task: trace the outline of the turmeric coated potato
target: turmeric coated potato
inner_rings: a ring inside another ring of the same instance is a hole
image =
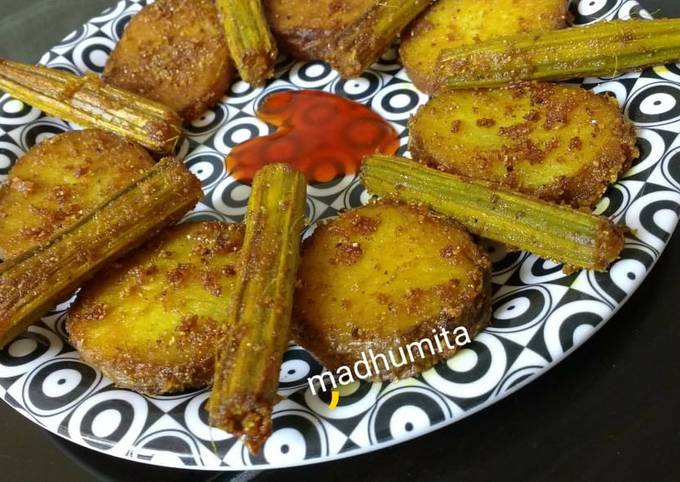
[[[566,0],[440,0],[412,23],[402,36],[402,44],[400,50],[401,58],[410,78],[419,89],[431,94],[437,81],[436,65],[440,51],[503,36],[526,32],[552,30],[566,27],[568,15]]]
[[[272,32],[281,48],[297,58],[307,60],[326,58],[329,51],[334,46],[328,44],[333,35],[354,23],[374,5],[374,0],[264,0],[263,4]]]
[[[144,8],[132,18],[106,65],[103,78],[108,83],[162,103],[178,112],[184,120],[189,121],[197,119],[223,96],[232,83],[234,68],[227,46],[223,29],[216,6],[212,0],[158,0]]]
[[[0,188],[0,255],[4,260],[13,257],[48,240],[55,232],[70,227],[83,216],[153,166],[154,161],[144,149],[112,133],[94,129],[59,134],[36,145],[20,158],[11,169],[7,180]]]
[[[591,208],[597,203],[608,186],[630,167],[632,160],[638,157],[634,127],[622,114],[615,99],[605,96],[599,96],[578,87],[543,83],[523,83],[497,89],[467,90],[441,92],[424,105],[411,120],[409,147],[415,160],[447,172],[487,181],[555,203],[571,205],[576,208]]]
[[[150,394],[180,392],[187,389],[204,387],[211,382],[214,369],[214,351],[226,328],[226,317],[235,280],[235,264],[243,239],[243,227],[213,221],[173,226],[135,252],[102,272],[82,290],[69,312],[67,327],[71,341],[84,359],[100,369],[119,386]]]
[[[328,369],[335,370],[342,366],[351,366],[370,352],[390,357],[389,370],[382,366],[376,378],[391,379],[413,375],[452,355],[457,349],[452,336],[450,349],[439,335],[443,350],[439,352],[435,338],[444,329],[451,331],[463,326],[472,338],[486,326],[490,319],[490,264],[486,255],[454,221],[435,214],[424,208],[397,204],[390,201],[381,201],[344,212],[340,216],[320,225],[304,244],[294,307],[294,340],[314,354]],[[424,357],[413,344],[428,339],[436,349],[430,350],[427,342],[422,343]],[[400,349],[406,356],[405,360],[400,354]]]

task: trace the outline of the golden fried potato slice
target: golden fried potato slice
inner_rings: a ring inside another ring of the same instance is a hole
[[[400,52],[403,63],[411,80],[422,91],[432,93],[438,80],[435,68],[439,54],[443,50],[488,40],[497,37],[519,33],[559,29],[567,26],[568,13],[566,0],[440,0],[412,23],[404,33]]]
[[[599,200],[608,186],[630,167],[632,160],[639,156],[634,127],[622,114],[615,99],[607,96],[599,96],[578,87],[543,83],[524,83],[498,89],[466,90],[443,92],[435,96],[411,118],[409,146],[414,159],[443,171],[492,182],[555,203],[590,208]]]
[[[300,59],[307,60],[325,58],[329,47],[327,41],[336,33],[351,25],[356,21],[374,5],[374,0],[264,0],[263,4],[270,27],[281,49]]]
[[[434,336],[444,328],[452,332],[458,327],[466,327],[471,338],[481,331],[490,321],[490,264],[486,255],[454,221],[434,214],[425,208],[397,204],[390,201],[382,201],[356,209],[352,209],[321,225],[304,243],[294,308],[294,339],[309,350],[329,369],[336,370],[342,366],[351,366],[371,350],[388,358],[388,368],[381,361],[377,378],[389,379],[414,375],[456,352],[442,342],[443,350],[440,354]],[[410,344],[427,338],[436,349],[423,348],[424,357]],[[400,349],[404,351],[406,363],[398,366],[403,360]]]
[[[187,121],[197,119],[223,96],[232,83],[234,68],[227,46],[222,25],[218,16],[217,8],[212,0],[158,0],[144,8],[132,18],[106,65],[103,78],[110,84],[160,102],[175,110]]]
[[[175,225],[126,258],[101,273],[81,291],[69,312],[67,327],[72,344],[77,348],[83,359],[98,367],[119,386],[150,394],[178,392],[207,385],[213,378],[215,346],[224,332],[229,300],[235,281],[235,263],[243,238],[243,226],[216,222]]]
[[[7,180],[0,188],[0,257],[7,259],[38,245],[47,240],[57,231],[72,226],[77,220],[124,187],[133,179],[154,165],[153,159],[143,148],[116,135],[102,130],[93,129],[60,134],[36,145],[20,158],[11,169]]]

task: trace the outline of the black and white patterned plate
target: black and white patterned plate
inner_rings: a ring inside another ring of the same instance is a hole
[[[32,421],[69,440],[112,455],[168,466],[229,470],[305,464],[359,454],[415,437],[456,421],[495,402],[544,373],[592,335],[619,309],[645,278],[666,245],[678,221],[680,199],[680,67],[672,65],[610,79],[585,79],[584,88],[614,95],[637,126],[642,157],[606,195],[597,210],[634,229],[635,235],[628,238],[622,258],[606,273],[583,271],[565,277],[559,266],[528,254],[494,252],[494,324],[457,356],[417,377],[394,383],[361,383],[351,387],[335,410],[329,411],[327,398],[314,396],[306,388],[306,378],[322,369],[304,349],[292,346],[287,353],[280,374],[280,392],[288,397],[274,408],[274,432],[260,455],[253,458],[236,438],[208,426],[205,408],[208,390],[167,397],[148,397],[114,387],[99,371],[83,362],[67,342],[64,326],[66,304],[59,306],[0,353],[0,397]],[[231,179],[223,166],[223,158],[235,144],[273,129],[254,117],[257,104],[271,91],[294,89],[317,89],[336,93],[368,105],[392,123],[402,137],[401,154],[406,154],[407,119],[427,98],[412,87],[393,49],[358,80],[343,81],[323,62],[298,63],[286,58],[279,63],[277,80],[258,90],[238,81],[220,104],[192,125],[180,153],[203,184],[205,197],[188,219],[242,220],[250,188]],[[145,2],[125,0],[88,22],[43,56],[41,63],[79,73],[87,71],[100,72],[127,22]],[[0,99],[0,176],[5,176],[16,158],[44,138],[74,127],[3,95]],[[333,215],[343,208],[363,204],[368,197],[357,179],[351,177],[309,188],[308,215],[313,222]],[[580,25],[606,19],[650,16],[633,0],[584,0],[572,2],[570,8]]]

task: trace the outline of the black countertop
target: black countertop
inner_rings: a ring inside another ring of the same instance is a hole
[[[0,480],[28,482],[112,480],[157,481],[304,480],[343,481],[348,479],[377,481],[406,480],[441,481],[548,481],[595,480],[599,481],[680,480],[680,386],[677,382],[680,371],[680,318],[674,297],[678,295],[680,264],[680,236],[676,235],[647,280],[620,312],[587,343],[549,373],[518,392],[478,414],[432,434],[384,450],[340,461],[299,468],[245,473],[194,472],[159,468],[118,459],[82,448],[48,433],[0,402]],[[0,0],[0,56],[31,63],[62,37],[112,3],[108,0]],[[642,0],[645,7],[657,16],[680,16],[680,3],[676,0]]]

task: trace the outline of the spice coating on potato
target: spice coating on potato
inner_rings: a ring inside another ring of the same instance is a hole
[[[144,149],[114,134],[99,130],[93,129],[59,134],[36,145],[20,158],[11,169],[7,180],[0,188],[0,255],[4,260],[13,257],[48,240],[58,230],[70,227],[85,214],[127,185],[130,181],[154,165],[153,159]]]
[[[383,201],[347,211],[331,221],[321,224],[304,244],[294,307],[294,339],[309,350],[329,369],[335,370],[344,365],[350,366],[369,350],[387,355],[390,349],[399,363],[398,349],[426,338],[433,339],[435,333],[444,328],[452,330],[460,326],[466,327],[471,338],[480,332],[490,321],[490,264],[486,255],[455,222],[435,214],[424,208]],[[426,357],[399,367],[392,365],[389,371],[382,370],[379,376],[386,379],[406,377],[428,368],[440,360],[451,356],[456,351],[445,348],[442,354],[426,352]]]
[[[333,46],[328,44],[333,35],[354,23],[374,5],[374,0],[264,0],[263,4],[270,27],[281,48],[297,58],[307,60],[324,58]]]
[[[607,96],[599,96],[578,87],[540,83],[522,83],[498,89],[462,90],[442,92],[435,96],[411,118],[409,147],[415,160],[447,172],[487,181],[555,203],[588,208],[597,203],[608,186],[630,167],[632,160],[639,156],[634,127],[623,115],[615,99]]]
[[[439,54],[442,50],[476,43],[498,37],[519,33],[552,30],[566,27],[568,18],[567,1],[563,0],[486,0],[482,2],[478,0],[440,0],[412,23],[402,36],[403,40],[400,49],[402,61],[413,83],[422,91],[432,93],[438,80],[436,66]]]
[[[220,99],[231,85],[234,71],[216,6],[211,0],[159,0],[144,8],[132,18],[106,65],[103,78],[108,83],[162,103],[175,110],[187,121],[195,120]]]
[[[151,394],[178,392],[207,385],[213,378],[215,346],[226,330],[224,325],[235,278],[235,265],[243,238],[243,226],[212,222],[177,225],[168,229],[128,257],[102,272],[82,290],[69,313],[67,326],[71,341],[85,360],[98,367],[119,386]]]

